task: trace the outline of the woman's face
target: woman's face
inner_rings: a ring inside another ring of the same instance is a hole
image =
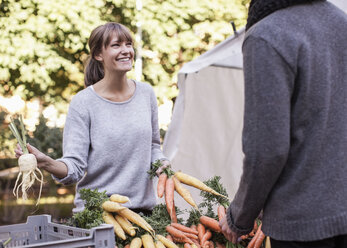
[[[117,72],[126,72],[132,70],[133,61],[134,57],[134,52],[133,45],[131,41],[120,41],[115,33],[111,35],[110,43],[105,47],[103,46],[101,54],[96,58],[103,63],[104,67],[105,73],[110,72],[108,73]]]

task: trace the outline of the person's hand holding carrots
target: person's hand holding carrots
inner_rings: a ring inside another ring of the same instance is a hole
[[[238,235],[230,229],[230,228],[227,222],[227,217],[225,216],[219,221],[219,225],[221,229],[221,231],[226,238],[227,239],[233,243],[236,244],[238,240]]]
[[[162,173],[164,169],[169,167],[171,166],[170,161],[166,160],[162,160],[161,162],[162,166],[159,167],[156,171],[157,176],[159,177],[161,173]]]

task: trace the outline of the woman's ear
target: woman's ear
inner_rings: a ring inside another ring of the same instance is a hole
[[[103,60],[102,56],[99,54],[94,57],[97,61],[102,62],[103,62]]]

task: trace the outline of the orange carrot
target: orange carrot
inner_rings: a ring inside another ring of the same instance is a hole
[[[197,247],[199,248],[200,246],[200,244],[198,240],[194,239],[192,239],[192,240]]]
[[[157,194],[159,198],[162,198],[164,194],[165,188],[165,184],[167,179],[167,175],[166,173],[162,173],[162,175],[161,173],[158,179],[157,190]]]
[[[166,239],[171,240],[169,241],[173,241],[173,240],[172,236],[168,234],[166,237]]]
[[[202,246],[204,248],[209,248],[209,244],[210,242],[208,239],[207,242],[206,240]]]
[[[184,246],[184,248],[192,248],[190,244],[189,243],[185,243]]]
[[[130,248],[130,244],[128,244],[123,247],[125,248]]]
[[[198,236],[192,233],[187,232],[183,232],[187,237],[191,239],[195,239],[198,240]]]
[[[212,235],[211,231],[207,229],[204,235],[200,241],[200,245],[203,246],[207,240],[208,241],[212,236]]]
[[[174,242],[179,243],[190,243],[191,245],[195,243],[190,239],[186,237],[187,238],[181,238],[173,237]]]
[[[214,248],[215,246],[212,240],[209,242],[209,248]]]
[[[199,240],[201,241],[206,231],[205,228],[205,226],[200,223],[199,223],[197,227],[198,235]]]
[[[223,218],[224,218],[226,214],[226,210],[224,206],[220,205],[219,205],[217,209],[218,217],[219,221]]]
[[[190,228],[193,230],[197,231],[197,226],[193,224],[193,226],[192,224]]]
[[[172,211],[172,214],[171,219],[172,223],[177,223],[177,218],[175,206],[174,204]]]
[[[166,230],[169,234],[173,236],[173,239],[177,238],[181,240],[181,241],[185,243],[189,243],[191,244],[194,242],[189,238],[181,231],[170,225],[168,225],[167,227],[166,225]]]
[[[256,233],[252,239],[249,243],[247,247],[248,248],[254,248],[254,246],[259,235],[261,230],[261,223],[260,226],[258,228]]]
[[[260,233],[259,233],[254,245],[254,248],[260,248],[262,244],[264,239],[265,239],[265,235],[260,229]]]
[[[254,245],[256,241],[257,237],[257,232],[248,244],[247,247],[248,248],[254,248]]]
[[[171,227],[172,226],[184,232],[191,233],[197,235],[198,235],[198,231],[195,230],[184,225],[177,223],[171,223]]]
[[[165,186],[165,196],[166,206],[169,214],[171,218],[172,222],[177,222],[176,211],[175,212],[174,197],[174,183],[172,179],[173,178],[167,178]]]
[[[219,222],[216,220],[207,216],[201,216],[200,218],[200,222],[207,227],[211,229],[216,232],[221,232],[220,225],[219,227]]]
[[[254,222],[254,226],[251,232],[248,234],[250,237],[254,237],[255,234],[258,228],[257,222],[255,220]]]

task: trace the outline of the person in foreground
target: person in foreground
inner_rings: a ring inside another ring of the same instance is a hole
[[[28,144],[29,151],[37,157],[38,166],[52,174],[54,179],[64,184],[70,184],[77,183],[76,188],[75,205],[74,212],[83,211],[84,205],[78,193],[81,188],[97,189],[101,191],[106,191],[108,195],[117,193],[129,197],[131,201],[123,205],[135,211],[149,214],[151,209],[157,204],[152,182],[149,178],[147,172],[154,161],[161,160],[165,167],[170,163],[163,155],[160,146],[160,139],[158,123],[157,101],[153,89],[147,84],[128,79],[126,73],[132,69],[134,53],[132,36],[126,27],[117,23],[107,23],[94,29],[89,39],[90,55],[85,70],[85,88],[74,96],[70,104],[64,129],[63,142],[63,155],[61,159],[54,160]],[[21,149],[17,146],[16,153],[17,157],[21,155]]]
[[[270,238],[272,248],[303,247],[347,247],[347,14],[326,0],[251,0],[243,48],[245,85],[245,103],[243,141],[244,160],[243,171],[238,191],[228,209],[226,217],[220,221],[222,232],[231,241],[235,243],[241,235],[249,233],[252,229],[254,221],[262,210],[262,231]]]

